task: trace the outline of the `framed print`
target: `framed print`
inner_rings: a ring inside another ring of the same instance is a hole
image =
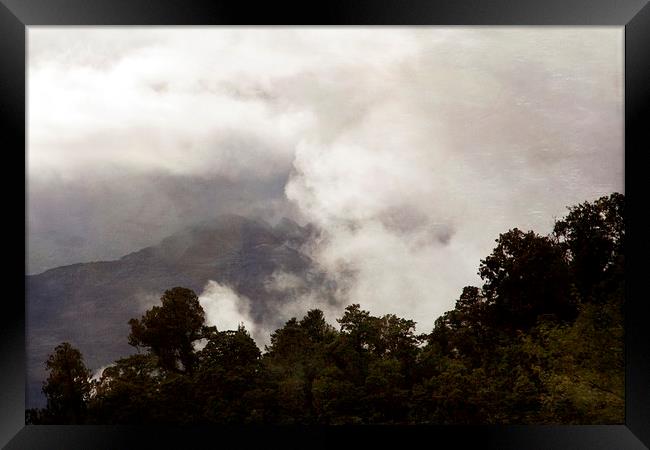
[[[403,443],[407,438],[472,448],[646,448],[650,443],[650,364],[643,284],[647,244],[643,234],[644,154],[647,137],[650,6],[639,0],[610,4],[574,2],[336,2],[311,8],[268,5],[252,8],[228,3],[159,1],[1,1],[0,87],[6,140],[8,212],[25,211],[24,224],[8,216],[7,243],[17,243],[7,265],[8,292],[2,326],[2,444],[9,448],[193,447],[228,437],[247,444],[301,442]]]

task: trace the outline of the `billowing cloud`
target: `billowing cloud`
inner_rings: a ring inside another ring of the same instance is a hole
[[[489,254],[499,233],[515,227],[549,233],[554,218],[564,214],[566,206],[623,190],[623,28],[545,28],[485,27],[315,28],[69,29],[29,28],[29,212],[30,266],[37,270],[65,263],[118,256],[153,242],[190,223],[227,212],[276,218],[286,215],[322,230],[309,253],[343,288],[347,302],[357,302],[375,314],[391,312],[417,320],[425,332],[438,314],[450,308],[464,285],[480,283],[476,274],[479,260]],[[296,315],[324,297],[301,290],[278,314]],[[237,293],[216,289],[217,304],[229,312]],[[279,274],[270,283],[290,283]]]
[[[219,331],[234,330],[240,325],[244,325],[245,328],[254,334],[255,330],[255,326],[250,317],[250,308],[249,299],[239,295],[232,289],[215,281],[210,280],[199,297],[199,302],[206,314],[206,324],[210,326],[216,326]]]
[[[350,275],[342,271],[329,271],[324,274],[311,272],[298,276],[292,273],[281,271],[276,271],[267,279],[264,287],[268,293],[279,293],[286,300],[273,306],[277,317],[281,318],[282,323],[292,318],[301,319],[310,309],[319,309],[323,312],[326,319],[330,324],[336,324],[336,319],[341,317],[342,308],[347,305],[346,301],[349,297],[349,287],[352,280]],[[275,331],[272,326],[266,330],[270,332]]]
[[[330,106],[315,108],[318,127],[305,135],[297,147],[293,172],[285,193],[308,219],[326,231],[328,238],[315,251],[315,258],[332,272],[352,270],[357,277],[349,298],[376,313],[394,312],[430,326],[436,316],[452,306],[463,285],[481,283],[476,274],[479,261],[489,253],[498,234],[514,227],[549,233],[554,218],[563,214],[565,206],[623,189],[621,36],[617,30],[599,30],[592,34],[579,30],[553,29],[445,30],[450,41],[432,41],[424,30],[416,34],[420,51],[395,64],[378,69],[361,65],[352,79],[334,71],[321,73],[322,79],[345,79],[320,100],[326,105],[339,105],[346,120],[330,113]],[[299,87],[301,76],[286,85]],[[319,102],[309,98],[305,107]],[[306,97],[302,94],[295,96],[297,103]]]

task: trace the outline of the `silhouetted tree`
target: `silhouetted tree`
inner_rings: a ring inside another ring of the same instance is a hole
[[[48,423],[67,423],[72,424],[83,423],[90,392],[90,372],[85,365],[81,353],[68,342],[64,342],[56,347],[53,354],[51,354],[45,364],[49,374],[42,388],[47,400],[47,406],[45,411],[44,418]]]
[[[191,373],[194,369],[196,356],[193,347],[193,343],[201,338],[205,319],[205,314],[196,295],[192,290],[180,287],[176,287],[166,291],[161,298],[162,306],[155,306],[144,314],[141,319],[132,319],[128,322],[132,329],[129,338],[129,344],[138,347],[149,348],[157,357],[162,368],[171,371]]]
[[[489,302],[494,303],[494,316],[501,326],[513,330],[530,328],[541,314],[551,314],[559,319],[568,320],[575,318],[576,310],[576,300],[571,294],[571,283],[568,265],[562,248],[554,243],[552,239],[538,235],[531,231],[526,233],[515,228],[499,236],[496,247],[490,255],[480,262],[479,274],[485,282],[483,288]]]
[[[624,407],[623,313],[624,289],[624,196],[616,194],[573,207],[565,219],[557,220],[551,237],[514,229],[500,235],[492,253],[480,262],[479,273],[484,281],[482,287],[465,286],[452,309],[436,319],[430,335],[415,335],[415,322],[390,314],[375,316],[352,303],[338,320],[339,330],[328,324],[321,310],[311,310],[301,319],[292,318],[272,334],[263,355],[243,325],[236,330],[220,331],[204,324],[205,315],[193,291],[178,287],[164,293],[161,306],[155,306],[139,319],[132,319],[129,343],[149,351],[117,360],[104,370],[99,380],[91,382],[80,352],[65,342],[57,347],[46,363],[50,374],[43,388],[49,401],[46,410],[26,410],[27,423],[156,423],[391,424],[424,423],[433,424],[622,423]]]
[[[596,301],[603,288],[603,281],[618,271],[622,271],[625,240],[625,225],[624,221],[625,205],[625,198],[622,194],[614,193],[607,197],[602,197],[593,202],[585,202],[569,209],[569,213],[564,219],[557,221],[554,227],[554,235],[567,250],[570,266],[573,273],[574,282],[584,301]]]
[[[219,332],[213,327],[206,334],[207,344],[198,354],[198,367],[193,378],[197,392],[197,405],[201,405],[202,420],[217,423],[244,423],[248,421],[257,422],[256,414],[263,414],[262,398],[264,393],[257,390],[260,388],[261,366],[260,362],[261,352],[244,327],[240,326],[237,330]]]
[[[157,409],[157,401],[160,391],[160,385],[164,375],[161,370],[156,356],[151,354],[136,354],[118,360],[103,370],[99,379],[94,384],[93,389],[94,393],[90,402],[90,410],[93,422],[100,423],[123,424],[136,424],[152,422]]]
[[[321,413],[314,400],[313,384],[316,377],[324,370],[328,363],[326,354],[328,346],[333,342],[337,335],[335,329],[325,321],[322,311],[314,309],[309,311],[299,322],[295,317],[291,319],[282,327],[271,334],[271,343],[264,358],[264,366],[276,387],[277,397],[276,396],[277,407],[280,414],[279,420],[284,423],[313,423],[318,421]]]

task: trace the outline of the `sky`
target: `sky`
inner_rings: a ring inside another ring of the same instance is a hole
[[[464,286],[481,284],[477,274],[479,261],[490,253],[499,234],[515,227],[547,234],[568,206],[624,190],[623,105],[623,27],[314,27],[190,28],[28,27],[28,273],[36,273],[68,263],[115,259],[156,242],[189,225],[227,212],[260,217],[272,223],[285,216],[323,229],[322,238],[310,246],[310,255],[335,278],[355,273],[348,298],[375,314],[393,313],[428,324],[454,304]],[[229,309],[238,297],[229,288],[209,282],[201,298],[217,298]]]

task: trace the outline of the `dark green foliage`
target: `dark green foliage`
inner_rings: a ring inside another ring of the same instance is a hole
[[[161,299],[162,306],[155,306],[146,312],[140,320],[130,319],[131,332],[129,336],[129,344],[138,347],[147,347],[157,356],[161,367],[170,371],[179,371],[191,373],[194,367],[196,355],[193,350],[193,342],[201,338],[201,331],[204,324],[205,315],[194,292],[189,289],[178,287],[165,291]]]
[[[211,328],[206,334],[207,344],[198,354],[198,368],[192,380],[197,391],[196,403],[195,408],[199,413],[199,421],[218,423],[244,423],[248,421],[257,421],[254,416],[263,409],[258,405],[254,407],[258,397],[263,396],[263,392],[256,391],[261,384],[260,375],[260,351],[249,334],[244,328],[240,326],[239,330],[219,332]]]
[[[318,422],[322,412],[315,404],[313,385],[318,376],[327,366],[326,352],[329,347],[336,338],[337,334],[334,328],[326,323],[322,311],[318,310],[310,310],[300,322],[293,318],[286,323],[284,327],[275,331],[271,336],[271,344],[263,358],[264,368],[273,389],[276,393],[275,402],[277,406],[277,420],[281,423],[313,423]]]
[[[263,354],[245,329],[222,331],[205,325],[203,311],[194,292],[178,287],[164,293],[161,306],[155,306],[139,320],[131,320],[130,343],[148,352],[123,358],[104,370],[99,380],[91,382],[79,352],[66,343],[57,347],[47,363],[50,375],[43,389],[48,397],[48,409],[26,411],[27,423],[207,423],[230,424],[602,424],[623,423],[624,397],[623,322],[624,276],[624,196],[615,194],[572,208],[566,218],[557,221],[551,237],[513,229],[499,236],[495,250],[480,263],[479,272],[485,284],[465,287],[453,308],[437,319],[430,334],[415,335],[415,322],[389,314],[377,317],[355,304],[348,306],[338,321],[338,330],[327,323],[321,310],[310,310],[302,319],[292,318],[271,335],[270,344]]]
[[[513,330],[530,328],[541,314],[551,314],[560,319],[571,319],[575,317],[576,306],[570,294],[571,281],[564,251],[549,238],[536,235],[533,231],[525,233],[515,228],[499,236],[498,244],[491,255],[480,262],[479,273],[485,282],[483,289],[489,300],[494,306],[494,317],[501,327]]]
[[[159,367],[157,357],[151,354],[137,354],[118,360],[112,365],[103,370],[101,377],[94,384],[94,394],[90,403],[93,420],[98,423],[136,424],[151,421],[156,411],[156,405],[163,374]]]
[[[603,280],[617,270],[617,266],[622,267],[625,241],[625,225],[624,221],[625,199],[622,194],[615,193],[607,197],[603,197],[592,203],[586,202],[574,207],[570,208],[567,217],[556,222],[554,229],[554,234],[563,248],[566,249],[575,284],[581,296],[584,301],[595,301],[601,291]]]
[[[36,413],[28,420],[38,422],[54,424],[72,424],[83,423],[85,419],[86,408],[90,393],[90,371],[86,368],[80,351],[65,341],[56,347],[53,354],[45,362],[49,375],[43,386],[43,391],[47,399],[47,409],[41,414]]]

